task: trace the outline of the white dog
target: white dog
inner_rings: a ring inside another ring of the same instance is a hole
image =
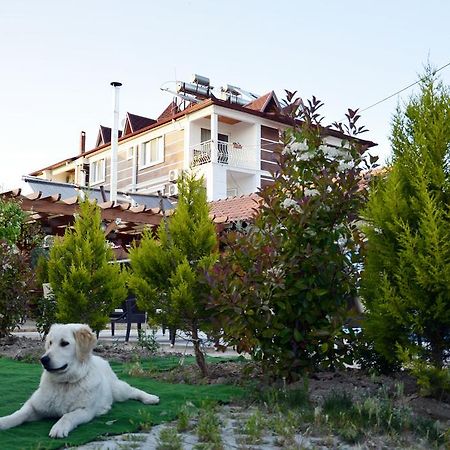
[[[87,325],[77,324],[55,324],[51,328],[46,340],[45,347],[46,353],[41,357],[41,362],[45,369],[42,375],[39,387],[25,404],[17,411],[11,415],[0,418],[0,430],[8,429],[26,422],[39,420],[45,418],[58,417],[59,419],[50,430],[49,437],[60,438],[65,437],[80,424],[88,422],[96,416],[103,414],[109,411],[114,401],[124,401],[130,399],[138,400],[146,404],[159,404],[159,398],[137,389],[118,379],[108,362],[99,357],[91,354],[96,342],[95,336]]]

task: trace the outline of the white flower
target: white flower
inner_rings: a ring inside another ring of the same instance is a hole
[[[304,151],[308,150],[308,146],[303,142],[295,142],[290,145],[292,152],[297,152]]]
[[[315,196],[320,194],[318,190],[314,189],[310,189],[306,188],[304,190],[304,195],[307,196]]]
[[[290,198],[286,198],[281,204],[282,207],[286,209],[293,209],[296,211],[300,212],[302,211],[300,205],[294,200]]]
[[[340,157],[341,155],[338,149],[325,145],[321,145],[319,148],[319,150],[321,150],[325,157],[329,158],[330,159],[336,159]]]
[[[339,172],[345,171],[353,168],[354,167],[354,163],[351,161],[349,162],[343,162],[339,163],[338,168],[337,168]]]
[[[299,161],[307,161],[313,158],[314,158],[314,154],[310,151],[306,151],[302,153],[297,153],[296,158]]]
[[[306,144],[301,142],[291,141],[290,145],[289,143],[283,150],[282,153],[283,155],[292,154],[290,153],[295,154],[303,151],[308,150],[308,148]]]
[[[346,247],[348,241],[346,237],[341,235],[338,239],[337,242],[337,243],[341,249],[342,247],[342,249]]]

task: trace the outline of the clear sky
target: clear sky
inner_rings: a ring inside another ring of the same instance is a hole
[[[172,99],[159,88],[165,81],[177,79],[189,81],[192,72],[208,76],[215,87],[228,82],[261,95],[273,89],[281,98],[285,89],[298,90],[303,99],[315,95],[325,102],[326,123],[341,119],[347,108],[364,108],[415,81],[428,60],[437,68],[450,61],[450,0],[325,0],[321,1],[283,0],[166,0],[0,0],[0,183],[5,189],[21,186],[21,176],[78,153],[80,130],[87,131],[87,149],[93,148],[99,125],[111,126],[113,118],[113,94],[110,81],[122,81],[120,101],[121,119],[127,111],[155,119]],[[391,118],[398,102],[409,98],[411,90],[365,112],[361,121],[371,130],[364,137],[379,143],[377,151],[383,159],[390,154],[388,138]],[[443,81],[450,85],[450,66],[439,73]]]

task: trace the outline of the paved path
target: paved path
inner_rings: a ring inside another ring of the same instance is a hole
[[[164,352],[171,352],[193,354],[193,348],[192,344],[183,332],[178,331],[176,337],[175,344],[172,348],[169,341],[169,333],[167,329],[164,335],[162,329],[158,328],[155,334],[155,338],[160,346],[160,350]],[[115,331],[115,336],[112,336],[109,328],[101,331],[98,338],[99,343],[116,343],[125,342],[126,326],[121,324],[116,324]],[[39,334],[33,321],[27,321],[20,330],[13,333],[13,335],[26,337],[33,339],[42,339]],[[210,356],[226,357],[231,356],[239,356],[234,350],[228,349],[224,352],[220,351],[216,351],[212,343],[207,343],[205,349],[205,353]],[[130,342],[137,342],[138,338],[137,327],[133,325],[130,335]],[[151,329],[143,327],[149,335],[152,333]],[[206,337],[200,333],[200,337],[204,339]]]

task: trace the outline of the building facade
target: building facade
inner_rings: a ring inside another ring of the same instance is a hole
[[[274,92],[261,96],[250,95],[248,103],[235,91],[229,90],[222,99],[209,94],[203,95],[181,95],[182,99],[176,97],[156,120],[127,113],[123,128],[119,134],[117,166],[117,190],[124,192],[148,194],[160,193],[170,197],[177,197],[176,181],[182,170],[192,168],[204,177],[209,201],[250,194],[271,181],[271,171],[277,168],[274,150],[279,141],[279,133],[292,125],[292,121],[283,111]],[[86,152],[82,133],[80,153],[73,157],[34,172],[30,175],[52,181],[77,184],[81,186],[110,189],[111,173],[111,129],[101,126],[95,148]],[[325,141],[330,145],[340,146],[344,135],[330,129]]]

